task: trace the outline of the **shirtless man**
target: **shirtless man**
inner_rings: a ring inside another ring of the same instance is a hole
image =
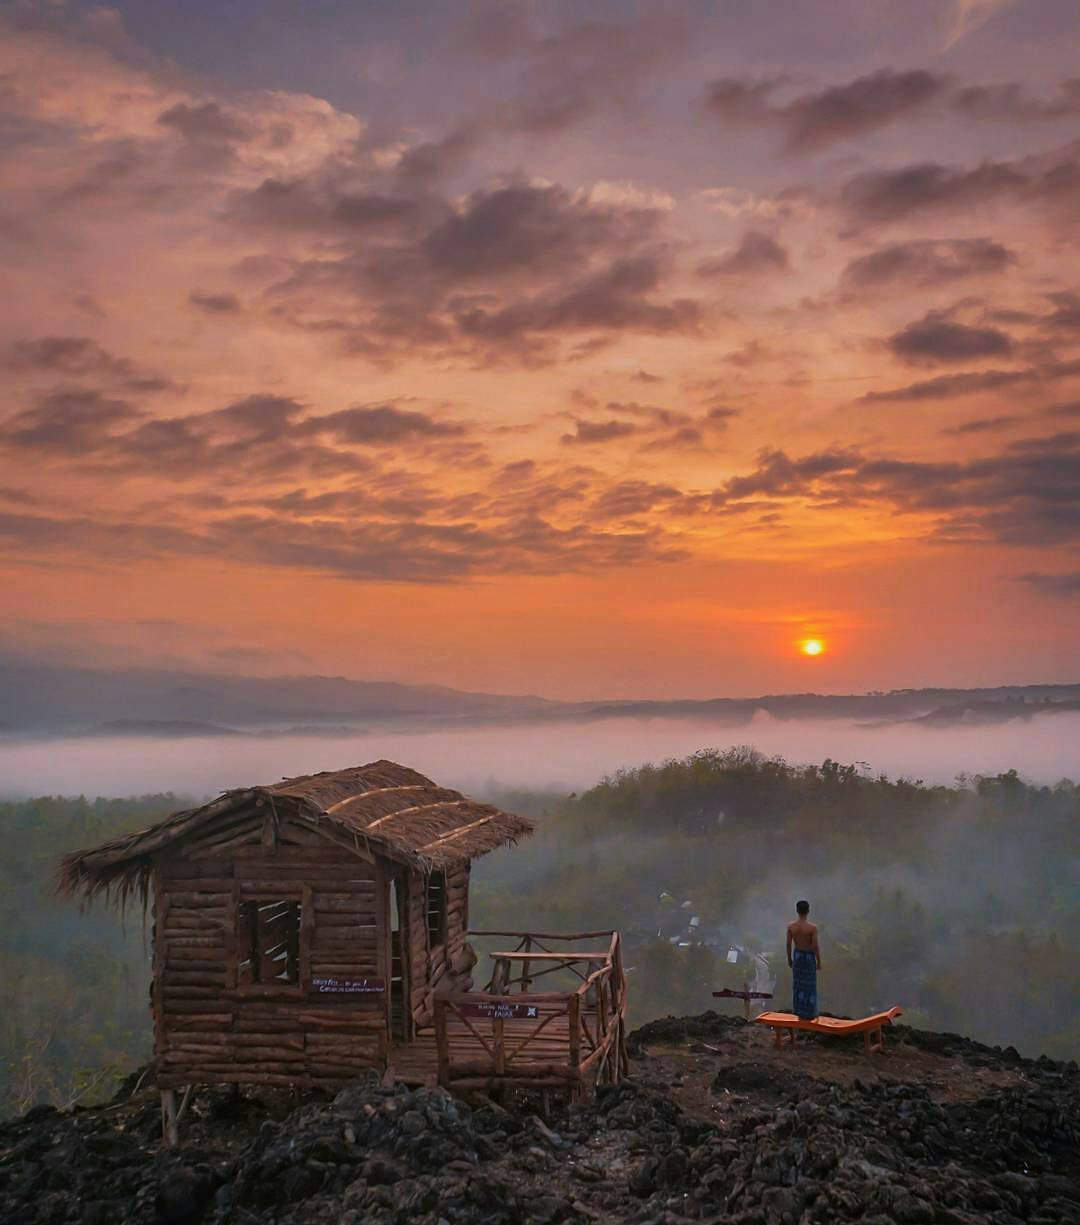
[[[787,957],[789,966],[793,971],[793,1012],[801,1019],[814,1019],[818,1016],[816,976],[821,967],[821,960],[817,926],[808,920],[810,907],[808,901],[800,900],[796,907],[798,917],[787,926]]]

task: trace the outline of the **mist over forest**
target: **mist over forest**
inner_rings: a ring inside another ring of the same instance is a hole
[[[39,795],[45,786],[54,794],[112,797],[168,791],[203,798],[232,787],[385,758],[409,764],[435,779],[470,793],[502,787],[523,787],[554,792],[581,790],[607,774],[645,762],[689,755],[704,745],[752,744],[764,753],[795,761],[839,760],[864,763],[874,773],[948,784],[960,774],[990,774],[1009,767],[1042,784],[1077,775],[1080,711],[1036,711],[998,722],[958,721],[942,725],[923,716],[905,721],[875,722],[849,718],[779,718],[761,707],[737,722],[691,716],[629,716],[535,722],[385,726],[357,732],[325,728],[243,735],[171,734],[117,730],[108,735],[0,736],[0,799]]]
[[[551,728],[501,736],[478,732],[381,738],[310,744],[251,742],[215,757],[204,742],[119,742],[67,741],[46,770],[27,745],[5,748],[5,779],[26,786],[35,775],[67,798],[11,799],[0,804],[0,969],[9,1001],[0,1018],[0,1115],[43,1101],[61,1104],[99,1099],[151,1053],[148,935],[137,910],[122,920],[98,907],[84,914],[51,895],[52,876],[60,854],[148,824],[214,789],[339,764],[328,743],[355,763],[391,752],[453,786],[472,782],[473,795],[537,819],[536,836],[474,863],[470,926],[560,931],[619,927],[625,935],[633,1025],[659,1015],[698,1012],[713,1004],[711,991],[751,980],[774,984],[779,1007],[790,1002],[782,936],[797,897],[809,897],[822,937],[821,1007],[830,1013],[858,1015],[899,1002],[911,1023],[1015,1047],[1023,1054],[1080,1057],[1080,971],[1069,935],[1080,921],[1080,788],[1063,778],[1071,715],[1000,729],[932,731],[911,728],[837,734],[837,724],[779,730],[804,734],[802,755],[779,758],[769,735],[754,736],[759,748],[710,749],[663,760],[666,743],[683,744],[697,729],[682,723],[667,743],[656,725],[620,723],[622,738],[552,736]],[[869,765],[809,755],[828,738],[849,752],[862,733],[880,750]],[[185,776],[195,787],[125,798],[87,798],[76,789],[130,792]],[[1026,768],[957,771],[992,757]],[[573,785],[592,767],[593,786]]]

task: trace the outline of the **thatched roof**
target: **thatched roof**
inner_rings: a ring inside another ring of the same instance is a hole
[[[228,791],[207,805],[174,813],[154,826],[64,857],[57,876],[60,892],[89,899],[98,894],[110,895],[122,908],[133,894],[146,900],[153,860],[160,852],[206,834],[249,810],[268,809],[276,823],[286,819],[331,829],[347,836],[357,846],[428,871],[469,860],[533,832],[532,822],[442,787],[410,768],[383,759],[366,765],[288,779],[272,784]]]

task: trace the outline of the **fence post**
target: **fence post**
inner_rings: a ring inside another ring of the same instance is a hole
[[[434,1018],[437,1053],[438,1084],[448,1089],[450,1080],[450,1064],[446,1012],[449,1002],[443,997],[436,996],[434,1000]]]
[[[580,1004],[581,996],[576,992],[567,998],[567,1008],[569,1035],[569,1065],[576,1070],[580,1065]]]
[[[531,988],[530,966],[530,962],[527,958],[522,965],[522,978],[520,988],[520,992],[526,992]],[[531,952],[532,944],[531,935],[525,935],[524,950],[526,953]]]
[[[501,1018],[495,1018],[493,1022],[493,1038],[495,1049],[495,1069],[496,1075],[501,1076],[505,1075],[506,1068],[505,1061],[504,1022]]]

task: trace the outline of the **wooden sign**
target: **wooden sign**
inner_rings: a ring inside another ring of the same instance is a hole
[[[357,995],[379,993],[384,993],[386,989],[385,979],[378,977],[328,977],[315,977],[310,980],[310,991],[319,994],[342,995]]]
[[[456,1006],[460,1015],[495,1020],[518,1019],[538,1019],[538,1005],[508,1003],[493,1001],[494,1002],[464,1003]]]

